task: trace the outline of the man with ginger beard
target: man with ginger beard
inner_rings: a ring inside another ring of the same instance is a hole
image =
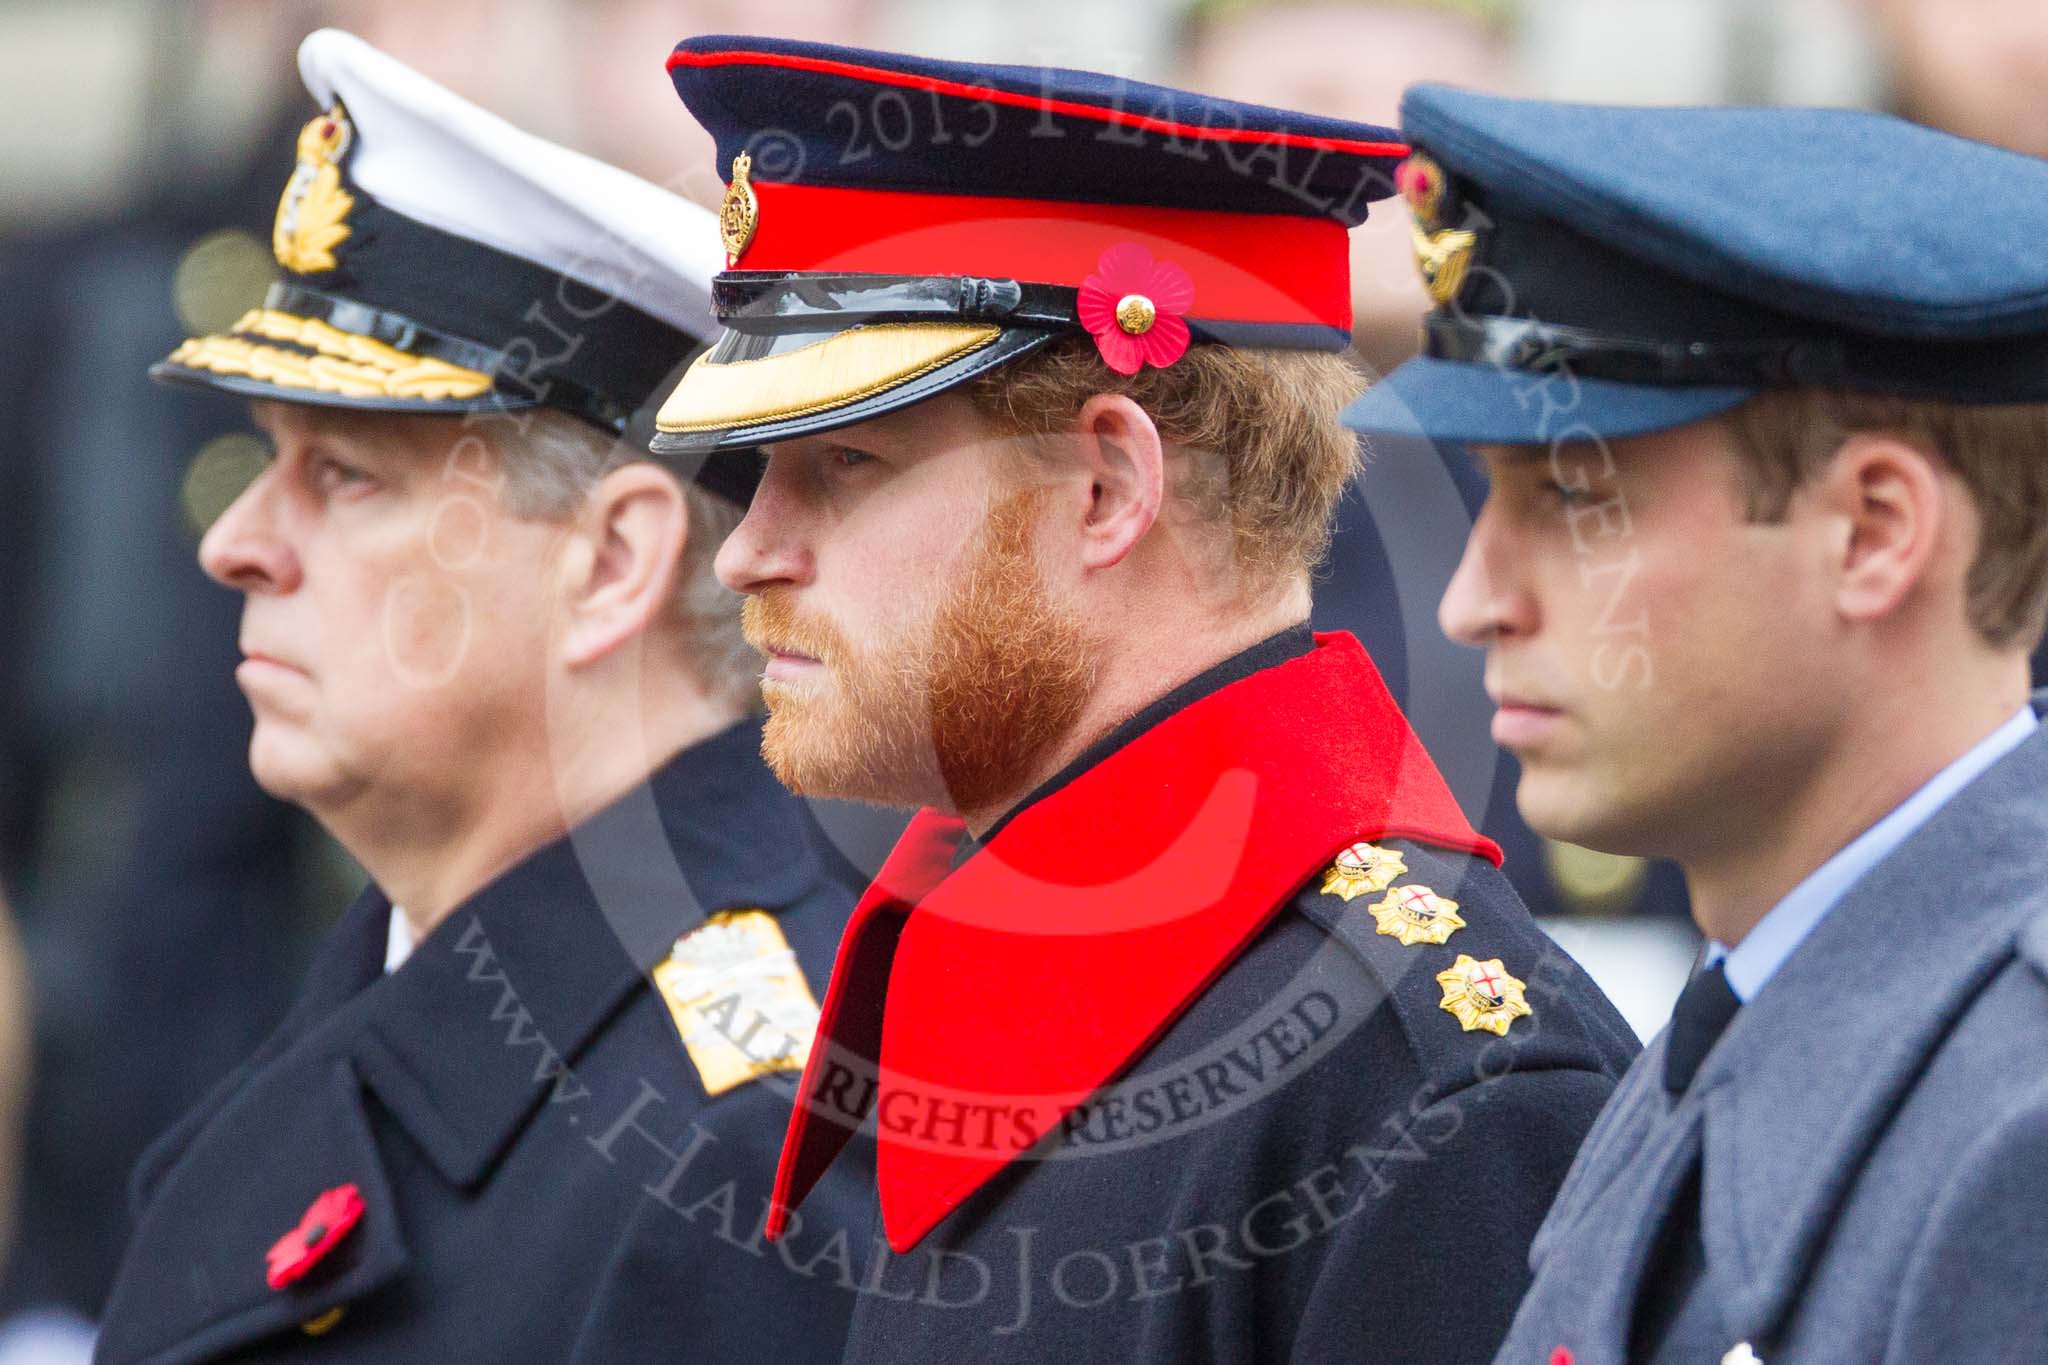
[[[230,332],[188,339],[151,374],[249,397],[273,456],[204,536],[200,565],[244,598],[238,680],[254,716],[249,765],[264,790],[307,808],[371,876],[326,942],[292,1011],[261,1049],[148,1149],[131,1182],[137,1222],[96,1343],[98,1361],[485,1360],[588,1362],[831,1358],[843,1342],[852,1293],[798,1266],[859,1214],[864,1183],[843,1181],[778,1257],[759,1244],[788,1092],[811,1040],[831,949],[854,895],[804,809],[760,764],[752,657],[712,558],[751,487],[751,460],[685,474],[650,462],[626,429],[710,325],[710,215],[642,180],[521,132],[343,32],[308,36],[299,65],[316,103],[278,209],[273,243],[284,278]]]
[[[1308,579],[1358,452],[1334,416],[1359,385],[1347,360],[1346,238],[1404,150],[1382,129],[1229,103],[1082,72],[977,66],[763,39],[704,37],[679,45],[670,69],[731,179],[720,222],[729,265],[715,292],[727,334],[684,375],[659,417],[657,451],[767,450],[765,474],[718,563],[766,660],[764,753],[793,789],[922,808],[855,911],[841,947],[777,1177],[777,1237],[864,1121],[879,1133],[872,1249],[816,1262],[861,1287],[847,1359],[1475,1359],[1493,1350],[1525,1282],[1527,1242],[1584,1131],[1634,1050],[1626,1025],[1521,909],[1354,640],[1308,633]]]
[[[924,615],[929,623],[913,640],[866,649],[854,648],[826,619],[806,617],[789,591],[772,587],[746,600],[742,617],[748,641],[773,663],[762,681],[770,712],[762,748],[777,776],[793,789],[889,802],[916,791],[965,811],[998,808],[1013,778],[1073,728],[1094,679],[1092,642],[1078,620],[1051,607],[1031,553],[1031,531],[1046,500],[1036,489],[1022,488],[1003,495],[964,551],[957,585],[934,594]],[[830,679],[831,695],[805,683],[799,660],[816,659]]]

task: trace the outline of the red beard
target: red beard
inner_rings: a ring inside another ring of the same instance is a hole
[[[1023,796],[1053,749],[1069,736],[1095,684],[1096,649],[1079,616],[1051,601],[1033,556],[1033,534],[1044,499],[1036,489],[1010,494],[989,513],[955,585],[942,596],[920,638],[880,646],[850,641],[827,620],[801,613],[789,589],[771,589],[745,601],[746,636],[758,649],[797,652],[819,660],[827,676],[814,684],[764,683],[769,712],[763,754],[782,783],[798,793],[993,815]]]

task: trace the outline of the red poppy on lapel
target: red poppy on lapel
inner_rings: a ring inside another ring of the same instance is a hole
[[[282,1289],[298,1280],[331,1251],[360,1222],[365,1206],[358,1187],[352,1183],[327,1190],[312,1202],[295,1227],[278,1240],[266,1254],[266,1282],[272,1290]]]

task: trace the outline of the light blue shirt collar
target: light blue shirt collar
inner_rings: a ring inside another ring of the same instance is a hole
[[[1973,780],[2033,734],[2040,724],[2030,704],[1938,773],[1922,787],[1815,870],[1774,906],[1732,950],[1717,942],[1709,943],[1705,966],[1724,960],[1728,983],[1741,1002],[1749,1002],[1846,892]]]

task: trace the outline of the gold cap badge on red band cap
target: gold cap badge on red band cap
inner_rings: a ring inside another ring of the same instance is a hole
[[[732,167],[732,178],[720,205],[719,220],[720,237],[726,251],[728,268],[735,267],[754,236],[759,220],[759,203],[750,183],[752,159],[749,153],[741,152],[735,157]]]

